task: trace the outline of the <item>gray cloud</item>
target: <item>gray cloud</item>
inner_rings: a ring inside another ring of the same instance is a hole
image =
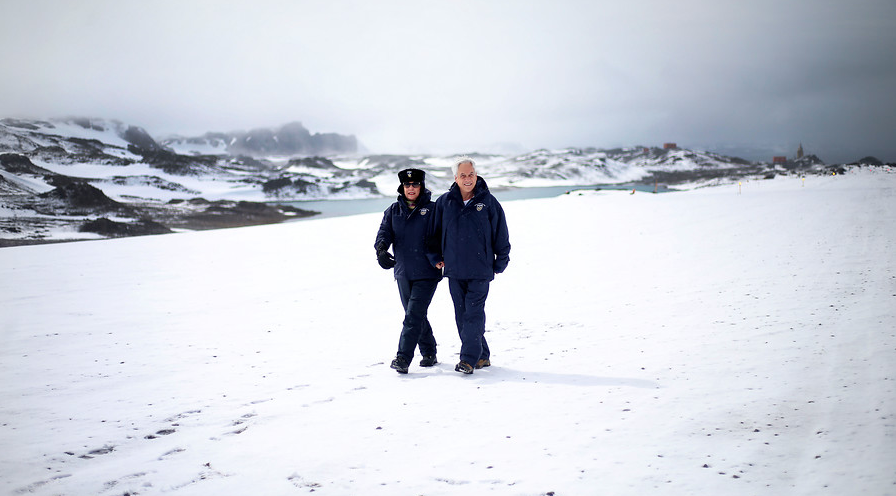
[[[388,152],[415,150],[467,151],[496,142],[515,142],[527,147],[651,145],[671,140],[694,148],[749,150],[760,159],[772,151],[792,153],[798,143],[829,162],[853,160],[868,154],[896,162],[896,100],[889,96],[896,82],[895,4],[889,0],[811,0],[734,2],[705,0],[608,2],[562,0],[550,2],[492,1],[286,1],[98,1],[5,0],[0,7],[0,58],[5,74],[0,80],[0,116],[86,115],[121,119],[147,128],[152,134],[187,134],[277,125],[298,119],[314,132],[353,133],[372,150]]]

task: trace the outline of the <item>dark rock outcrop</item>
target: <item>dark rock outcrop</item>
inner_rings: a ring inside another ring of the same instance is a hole
[[[172,174],[185,175],[202,173],[215,166],[218,161],[218,157],[214,156],[191,156],[181,155],[162,148],[154,149],[144,149],[130,144],[128,148],[132,153],[142,156],[144,161],[151,166]]]
[[[0,168],[12,174],[23,174],[37,176],[51,176],[55,174],[48,170],[33,164],[29,157],[16,153],[4,153],[0,155]]]
[[[130,208],[106,196],[102,191],[83,180],[65,176],[54,176],[49,179],[49,183],[56,188],[52,190],[38,195],[39,198],[56,201],[62,204],[63,208],[69,212],[91,213],[100,212],[131,212]]]
[[[862,158],[855,162],[856,164],[863,165],[871,165],[878,166],[883,165],[883,162],[875,157],[871,156],[867,156]]]
[[[163,234],[167,234],[172,232],[169,228],[157,222],[147,219],[141,219],[134,223],[117,222],[104,217],[86,222],[79,227],[79,232],[89,232],[98,234],[109,237],[118,237]]]
[[[317,184],[301,178],[280,177],[263,183],[261,188],[265,194],[271,196],[287,196],[295,194],[300,194],[309,193],[321,187]]]
[[[122,138],[134,146],[143,150],[152,151],[162,150],[162,148],[144,129],[134,126],[129,126],[123,133]]]

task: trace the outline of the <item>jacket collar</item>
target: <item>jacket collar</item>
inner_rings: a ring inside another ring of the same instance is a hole
[[[480,196],[486,193],[489,193],[489,189],[485,180],[481,177],[477,175],[477,182],[473,190],[473,200]],[[462,196],[459,188],[456,182],[451,185],[448,194],[453,196],[459,201],[463,202]]]
[[[415,203],[415,210],[417,206],[418,207],[423,206],[431,202],[431,191],[425,188],[418,197],[417,201]],[[399,194],[397,199],[399,204],[401,205],[404,210],[409,210],[408,200],[404,196],[403,194]]]

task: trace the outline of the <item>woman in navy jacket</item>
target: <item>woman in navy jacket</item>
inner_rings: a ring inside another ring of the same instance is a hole
[[[393,268],[405,314],[396,357],[390,367],[401,373],[407,373],[414,356],[415,348],[419,347],[422,358],[419,364],[425,368],[436,364],[436,342],[426,313],[442,276],[440,270],[433,267],[426,257],[425,239],[432,210],[431,192],[425,188],[425,172],[418,169],[407,169],[398,173],[401,184],[398,188],[398,200],[385,210],[376,238],[375,247],[379,264],[385,269]],[[395,256],[386,251],[391,245]]]
[[[503,272],[509,263],[510,241],[504,211],[500,204],[490,192],[484,179],[477,176],[473,160],[468,157],[462,157],[454,163],[455,184],[435,202],[432,220],[428,234],[428,256],[432,265],[443,270],[444,276],[449,279],[449,289],[453,301],[457,328],[462,343],[459,362],[455,369],[466,374],[472,373],[476,369],[490,366],[490,351],[484,335],[485,329],[485,315],[484,308],[490,283],[497,273]]]

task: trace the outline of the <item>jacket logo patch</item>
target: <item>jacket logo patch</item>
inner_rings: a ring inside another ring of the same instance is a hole
[[[483,203],[477,203],[477,204],[473,206],[475,207],[477,211],[483,211],[481,210],[486,207],[485,206]]]
[[[429,209],[427,208],[421,208],[419,211],[421,216],[425,216],[428,213]]]

